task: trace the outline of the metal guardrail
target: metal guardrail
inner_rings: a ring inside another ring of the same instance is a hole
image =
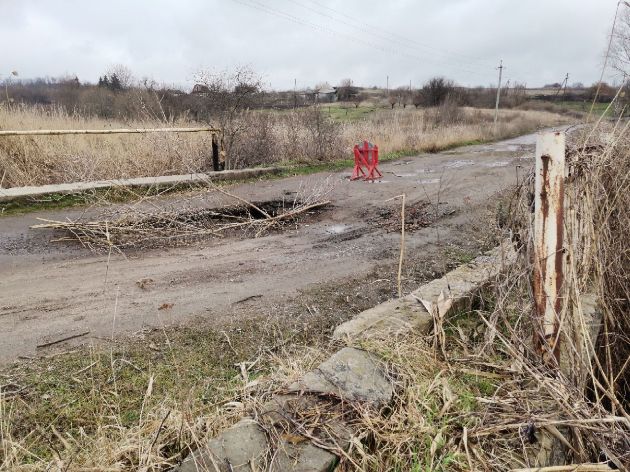
[[[102,129],[78,130],[0,130],[0,137],[5,136],[50,136],[73,135],[100,135],[123,134],[138,134],[161,133],[188,133],[209,132],[212,136],[212,167],[214,171],[220,171],[223,167],[219,160],[219,146],[217,137],[220,129],[209,127],[189,127],[185,128],[157,128],[135,129]]]
[[[89,135],[112,134],[137,134],[158,133],[171,132],[175,133],[198,132],[205,132],[218,133],[220,130],[216,128],[206,127],[198,127],[196,128],[159,128],[137,129],[115,129],[69,130],[0,130],[0,136],[24,136],[41,135],[45,136],[64,135]]]

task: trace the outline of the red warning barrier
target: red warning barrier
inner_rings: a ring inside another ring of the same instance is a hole
[[[361,179],[371,181],[382,178],[382,174],[378,169],[378,146],[364,140],[362,148],[355,144],[354,148],[355,164],[351,180]]]

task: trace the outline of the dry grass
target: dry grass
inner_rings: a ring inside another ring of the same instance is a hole
[[[208,133],[189,133],[182,135],[172,134],[69,136],[0,137],[0,182],[3,187],[38,185],[54,183],[175,174],[181,174],[206,168],[210,159],[211,139]],[[10,109],[0,106],[0,129],[24,130],[39,129],[91,129],[163,127],[164,123],[146,122],[120,122],[84,117],[68,113],[61,108],[15,106]],[[186,126],[188,123],[172,123],[173,126]]]
[[[381,110],[371,115],[369,120],[349,124],[344,127],[344,141],[349,144],[367,139],[378,144],[381,152],[385,153],[403,150],[411,150],[421,152],[434,152],[464,143],[481,142],[524,134],[542,128],[569,122],[568,118],[548,112],[532,111],[501,110],[499,124],[495,130],[493,126],[493,111],[468,108],[456,108],[447,105],[433,109]]]
[[[499,127],[492,127],[493,112],[489,110],[462,109],[448,105],[434,109],[379,110],[360,121],[333,123],[313,108],[285,113],[259,112],[244,112],[233,125],[234,135],[230,137],[227,152],[228,169],[273,163],[294,164],[309,164],[349,158],[354,144],[367,139],[378,144],[383,154],[399,152],[433,152],[463,144],[486,141],[519,135],[541,128],[568,122],[569,118],[547,112],[502,110]],[[0,186],[8,187],[132,177],[178,174],[203,171],[209,167],[211,143],[209,134],[170,134],[95,136],[48,136],[2,138],[0,142]],[[157,122],[118,122],[78,116],[57,108],[23,107],[0,107],[0,129],[99,129],[123,127],[135,128],[165,126]],[[186,126],[188,123],[170,123],[175,126]]]
[[[613,412],[627,410],[630,405],[630,310],[630,248],[627,231],[630,226],[630,153],[629,122],[599,124],[585,130],[573,140],[573,147],[568,156],[570,175],[567,184],[567,204],[569,209],[565,226],[567,231],[566,242],[568,256],[566,297],[568,309],[579,305],[585,295],[592,294],[596,296],[602,311],[602,327],[598,337],[594,337],[585,326],[579,323],[568,324],[564,335],[576,348],[568,351],[573,367],[571,377],[574,383],[589,384],[594,401],[606,405]],[[586,363],[585,358],[594,360]]]

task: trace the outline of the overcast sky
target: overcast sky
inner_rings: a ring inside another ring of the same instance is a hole
[[[94,81],[111,65],[120,63],[130,68],[138,78],[147,77],[163,83],[191,85],[196,71],[203,69],[220,70],[248,64],[273,88],[292,88],[296,78],[299,89],[325,80],[334,85],[348,76],[357,84],[385,86],[388,74],[391,87],[411,84],[417,87],[434,75],[445,75],[464,85],[488,85],[497,82],[497,65],[502,58],[505,66],[504,80],[524,82],[529,86],[562,81],[566,73],[570,73],[569,83],[580,81],[588,84],[597,81],[616,3],[612,0],[178,0],[0,0],[0,79],[17,69],[21,77],[76,75],[83,81]]]

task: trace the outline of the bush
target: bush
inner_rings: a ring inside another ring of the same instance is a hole
[[[426,112],[427,122],[436,128],[442,126],[448,126],[462,123],[465,119],[465,115],[461,107],[459,107],[454,99],[446,99],[440,105],[429,110]]]
[[[422,95],[424,98],[424,104],[427,106],[437,106],[442,104],[450,96],[454,96],[455,89],[455,85],[453,81],[442,77],[436,77],[429,80],[422,88]]]

